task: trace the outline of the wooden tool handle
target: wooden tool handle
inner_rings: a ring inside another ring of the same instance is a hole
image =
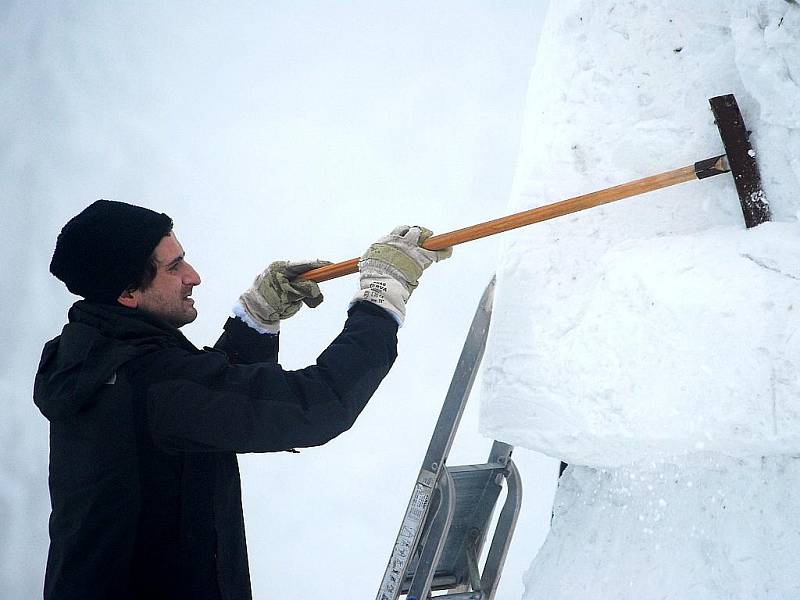
[[[423,247],[430,250],[438,250],[478,239],[583,210],[618,200],[692,180],[697,178],[695,164],[594,192],[467,227],[451,232],[433,236],[424,243]],[[300,278],[320,282],[358,272],[358,257],[306,272]]]

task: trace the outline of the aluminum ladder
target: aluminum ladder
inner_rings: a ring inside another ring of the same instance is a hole
[[[491,316],[495,281],[494,277],[483,293],[471,325],[391,554],[376,600],[396,600],[402,596],[409,600],[427,600],[431,598],[446,598],[450,600],[493,600],[521,506],[522,490],[519,473],[511,458],[512,446],[495,440],[486,463],[461,466],[448,466],[446,461],[484,352]],[[479,563],[494,510],[504,482],[507,489],[506,498],[495,528],[482,571]]]

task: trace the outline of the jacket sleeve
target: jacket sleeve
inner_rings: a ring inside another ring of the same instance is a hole
[[[295,371],[285,370],[276,362],[232,363],[222,350],[197,353],[174,349],[164,350],[154,353],[140,380],[146,387],[149,425],[154,438],[163,448],[179,451],[201,451],[266,452],[321,445],[350,428],[396,359],[397,325],[388,313],[371,304],[359,302],[351,308],[343,330],[318,358],[314,365]]]
[[[230,362],[238,364],[251,364],[261,362],[278,362],[279,335],[263,334],[256,331],[238,318],[229,318],[225,324],[223,333],[213,348],[222,351],[228,356]]]

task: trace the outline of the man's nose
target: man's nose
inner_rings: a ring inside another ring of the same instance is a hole
[[[186,285],[190,285],[195,286],[200,285],[201,279],[197,272],[190,264],[186,263],[186,265],[188,268],[184,277],[183,283]]]

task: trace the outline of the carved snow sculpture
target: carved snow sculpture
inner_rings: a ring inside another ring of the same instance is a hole
[[[512,232],[500,264],[492,329],[484,363],[481,424],[485,434],[562,459],[572,464],[558,485],[552,531],[526,577],[526,598],[782,598],[800,596],[800,527],[795,523],[800,506],[800,295],[800,85],[800,5],[782,0],[689,2],[685,0],[568,1],[552,3],[534,67],[510,211],[518,211],[691,163],[724,151],[707,102],[710,97],[734,92],[750,129],[774,221],[746,231],[733,183],[727,175],[688,184]]]

